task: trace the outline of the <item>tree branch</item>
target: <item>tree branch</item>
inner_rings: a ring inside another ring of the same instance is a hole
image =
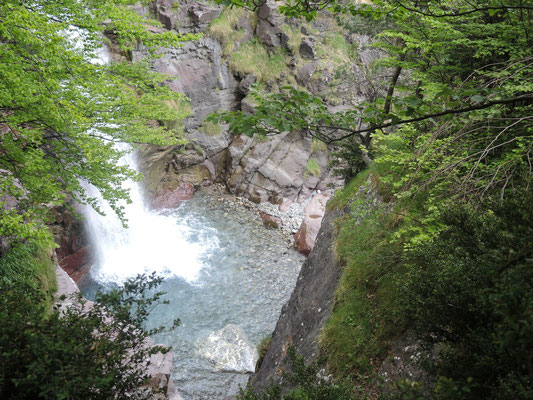
[[[396,121],[373,126],[368,128],[356,130],[341,127],[323,126],[319,126],[315,125],[314,127],[321,128],[338,128],[339,130],[348,131],[348,134],[337,138],[332,138],[327,141],[330,143],[343,140],[352,136],[363,133],[371,132],[377,129],[381,129],[389,127],[418,122],[447,115],[459,114],[489,108],[495,105],[512,104],[526,101],[531,104],[533,101],[533,93],[529,93],[527,94],[515,97],[496,100],[491,101],[463,108],[446,110],[409,119]]]

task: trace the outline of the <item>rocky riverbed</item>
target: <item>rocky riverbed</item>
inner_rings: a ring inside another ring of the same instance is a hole
[[[154,340],[173,346],[174,360],[172,375],[180,393],[187,400],[222,399],[237,392],[239,385],[245,385],[256,361],[256,345],[273,331],[281,309],[293,290],[304,257],[293,248],[288,228],[284,231],[265,226],[260,215],[261,207],[230,194],[216,186],[196,193],[194,197],[174,209],[154,211],[157,215],[175,220],[183,234],[182,239],[198,250],[195,274],[180,274],[179,268],[189,268],[183,253],[187,251],[178,240],[173,251],[176,264],[166,270],[159,270],[166,278],[160,289],[166,292],[171,305],[158,307],[151,315],[150,326],[159,326],[180,317],[181,325],[175,331],[158,335]],[[99,287],[113,287],[116,283],[107,278],[115,276],[101,270],[103,266],[95,265],[81,288],[88,297]],[[290,222],[302,217],[302,205],[281,213],[284,228],[292,226]]]

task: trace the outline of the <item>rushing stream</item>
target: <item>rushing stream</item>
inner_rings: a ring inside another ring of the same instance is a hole
[[[84,295],[91,298],[98,288],[112,288],[139,273],[155,271],[165,279],[160,289],[166,292],[171,304],[155,309],[148,322],[150,327],[169,324],[178,317],[182,325],[172,332],[155,337],[154,341],[173,346],[174,352],[173,378],[185,400],[205,399],[216,400],[237,392],[239,383],[244,386],[248,378],[247,370],[253,369],[256,345],[273,330],[282,306],[288,300],[304,257],[288,247],[279,231],[267,229],[263,226],[257,212],[237,203],[229,196],[212,190],[199,193],[178,208],[151,212],[145,205],[140,184],[127,182],[132,200],[125,208],[129,229],[123,228],[118,219],[110,210],[105,218],[87,207],[84,212],[97,260],[89,275],[81,285]],[[134,167],[134,159],[124,161]]]

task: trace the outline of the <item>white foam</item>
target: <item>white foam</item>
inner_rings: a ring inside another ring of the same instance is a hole
[[[206,229],[197,236],[194,243],[187,239],[194,233],[186,220],[178,221],[173,214],[149,210],[144,201],[139,183],[129,180],[123,185],[130,189],[131,204],[127,204],[124,209],[128,227],[124,228],[119,219],[104,201],[100,199],[100,206],[106,215],[102,216],[90,207],[84,207],[82,211],[87,222],[88,233],[98,261],[91,271],[93,278],[100,283],[112,282],[121,284],[138,274],[155,272],[162,277],[180,277],[191,283],[197,283],[202,269],[206,266],[204,262],[208,254],[219,246],[215,233]],[[135,169],[134,158],[128,155],[123,158],[123,162]],[[85,186],[92,196],[101,199],[100,195],[94,187]]]

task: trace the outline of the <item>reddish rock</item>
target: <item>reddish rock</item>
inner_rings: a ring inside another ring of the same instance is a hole
[[[77,282],[87,274],[90,270],[93,263],[93,258],[92,249],[90,245],[86,245],[88,246],[83,247],[74,253],[62,258],[59,262],[60,267],[76,282]]]
[[[281,203],[278,207],[280,212],[287,212],[290,208],[293,202],[290,200],[284,197]]]
[[[182,182],[178,186],[174,191],[166,192],[158,195],[152,200],[151,204],[153,208],[157,209],[170,208],[175,207],[183,201],[190,199],[194,193],[194,186],[190,184]]]
[[[261,211],[260,215],[263,222],[263,223],[266,227],[279,228],[281,222],[280,218],[271,215]]]
[[[294,236],[294,245],[300,253],[308,256],[315,244],[316,238],[321,225],[322,219],[325,213],[325,209],[327,201],[331,195],[325,194],[316,194],[306,207],[304,211],[305,212],[305,216],[299,231]]]

